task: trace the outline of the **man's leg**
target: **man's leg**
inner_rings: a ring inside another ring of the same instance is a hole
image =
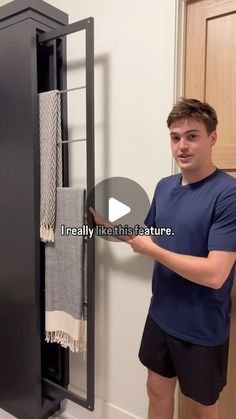
[[[174,395],[177,378],[170,378],[164,377],[150,370],[148,370],[147,390],[149,401],[148,419],[173,419],[174,409]]]
[[[218,400],[215,404],[207,406],[190,399],[190,418],[188,419],[219,419],[218,404]]]

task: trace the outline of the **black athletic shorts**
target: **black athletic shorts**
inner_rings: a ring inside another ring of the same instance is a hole
[[[223,344],[212,347],[201,346],[184,341],[174,337],[162,331],[149,315],[148,316],[145,325],[139,352],[139,358],[142,364],[151,370],[163,376],[170,378],[177,376],[182,393],[194,400],[204,405],[212,405],[217,401],[221,392],[227,381],[227,367],[228,359],[229,337]]]

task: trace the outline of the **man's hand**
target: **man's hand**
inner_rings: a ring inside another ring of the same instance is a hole
[[[93,216],[94,220],[97,225],[107,225],[108,223],[108,222],[101,213],[100,213],[91,207],[89,207],[89,210]],[[113,225],[110,226],[114,227]]]
[[[123,235],[115,234],[114,227],[116,227],[116,225],[110,222],[104,218],[104,216],[93,208],[91,207],[89,207],[89,209],[94,218],[95,223],[98,225],[103,225],[107,228],[112,228],[114,232],[113,237],[114,237],[121,241],[125,242],[131,245],[132,245],[131,242],[129,243],[129,240],[131,240],[134,238],[136,238],[136,236],[127,236]],[[137,251],[139,250],[134,250]],[[141,236],[140,238],[142,238]],[[133,244],[134,246],[134,243]]]
[[[150,255],[151,248],[152,249],[156,247],[156,246],[150,236],[142,236],[136,235],[138,236],[134,236],[127,241],[128,245],[129,243],[130,245],[134,251],[135,252],[140,253],[146,255]]]

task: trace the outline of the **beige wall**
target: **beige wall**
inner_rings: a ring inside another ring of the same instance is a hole
[[[96,181],[113,176],[125,176],[139,183],[147,192],[151,199],[156,182],[162,177],[171,174],[171,158],[168,135],[165,122],[173,101],[174,87],[175,0],[98,0],[48,0],[49,3],[68,13],[70,17],[70,23],[91,16],[95,18],[95,72],[96,166]],[[96,243],[96,409],[94,413],[87,412],[71,403],[67,403],[67,409],[79,419],[145,419],[147,410],[146,383],[146,372],[137,359],[139,344],[151,293],[151,285],[152,262],[144,257],[133,254],[128,246],[118,243],[110,243],[98,238]],[[84,75],[81,66],[81,56],[83,55],[82,38],[76,34],[68,37],[68,87],[82,85]],[[78,93],[68,94],[70,117],[69,138],[79,138],[84,132],[84,110],[82,105],[83,95]],[[81,158],[84,154],[84,146],[76,144],[71,148],[71,185],[78,185],[83,182],[84,165]],[[82,364],[72,357],[72,378],[75,388],[82,389],[82,379],[77,364]],[[9,2],[0,0],[0,5]]]

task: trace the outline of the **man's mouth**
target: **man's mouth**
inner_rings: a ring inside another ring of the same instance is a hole
[[[178,158],[182,160],[183,160],[187,159],[191,157],[191,155],[187,154],[181,154],[177,156],[179,157]]]

